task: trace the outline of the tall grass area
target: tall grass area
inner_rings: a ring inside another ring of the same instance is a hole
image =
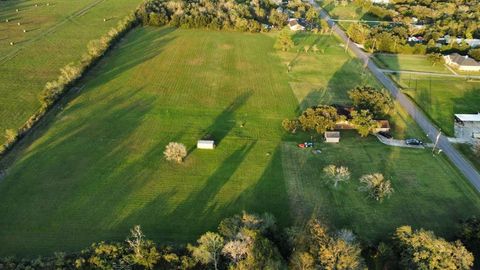
[[[272,212],[278,219],[281,228],[318,214],[336,228],[351,228],[363,239],[384,239],[399,225],[408,224],[439,230],[440,234],[450,235],[457,219],[480,213],[478,196],[456,170],[442,157],[433,157],[427,150],[393,149],[379,143],[373,138],[362,139],[350,132],[343,132],[340,145],[324,145],[318,135],[314,137],[323,153],[315,156],[309,151],[297,148],[295,144],[308,138],[310,134],[286,135],[281,126],[282,119],[295,117],[306,106],[318,103],[346,103],[348,90],[361,83],[377,84],[358,62],[346,53],[334,36],[295,35],[297,46],[289,52],[278,52],[273,49],[276,34],[254,34],[166,28],[138,28],[131,32],[81,83],[83,90],[69,95],[70,100],[55,114],[49,114],[45,125],[32,134],[0,164],[9,168],[0,185],[0,255],[14,254],[31,256],[59,251],[77,251],[94,241],[107,240],[122,240],[132,225],[140,224],[147,235],[158,243],[182,243],[192,241],[205,231],[214,229],[221,219],[244,210],[252,212]],[[357,191],[357,179],[361,174],[381,171],[392,180],[396,192],[391,199],[382,204],[374,203]],[[354,175],[352,182],[335,191],[322,184],[321,173],[323,166],[329,162],[349,166]],[[183,142],[190,151],[184,163],[179,165],[167,162],[163,156],[165,145],[171,141]],[[418,128],[399,110],[391,120],[403,124],[402,135],[419,134]],[[219,145],[215,150],[200,150],[195,148],[196,141],[207,135],[213,137]],[[324,53],[302,53],[303,47],[315,43],[322,48]],[[286,63],[293,64],[289,73]]]
[[[17,129],[38,109],[40,104],[38,97],[46,82],[56,78],[60,68],[71,62],[78,61],[85,50],[88,42],[101,36],[118,23],[118,21],[134,9],[142,1],[120,0],[102,0],[74,1],[62,0],[51,2],[47,7],[47,2],[24,0],[26,1],[0,1],[0,86],[0,134],[4,133],[5,129]],[[2,134],[0,144],[4,140]],[[14,45],[10,45],[12,41]]]

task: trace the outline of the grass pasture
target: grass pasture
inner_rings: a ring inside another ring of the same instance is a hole
[[[427,56],[421,55],[394,54],[383,54],[379,53],[374,55],[373,59],[380,68],[393,70],[398,71],[404,70],[405,71],[431,72],[439,73],[452,74],[443,64],[432,65],[432,64],[427,58]]]
[[[453,78],[449,77],[423,76],[419,76],[407,74],[398,75],[395,79],[403,89],[403,91],[411,97],[447,135],[454,136],[453,124],[454,125],[453,115],[457,113],[477,113],[480,109],[480,81]]]
[[[39,106],[38,97],[46,82],[56,78],[59,73],[59,69],[69,63],[80,59],[81,55],[86,51],[86,45],[90,40],[98,38],[104,34],[126,15],[133,10],[142,1],[122,0],[90,0],[80,1],[60,0],[52,2],[47,6],[47,1],[22,0],[18,1],[0,1],[0,132],[1,136],[0,143],[3,143],[3,131],[9,128],[16,129],[27,120]],[[15,42],[12,47],[9,42]]]
[[[98,240],[122,240],[132,225],[141,224],[146,235],[159,243],[166,242],[183,243],[191,241],[204,231],[214,229],[220,219],[243,210],[258,212],[272,212],[283,227],[309,217],[312,213],[325,217],[326,221],[337,228],[351,228],[363,238],[378,239],[393,231],[396,226],[406,224],[438,230],[440,235],[450,236],[457,219],[480,213],[479,196],[443,157],[432,157],[429,151],[390,148],[379,143],[372,138],[362,139],[347,131],[339,145],[319,145],[323,153],[314,157],[309,151],[296,148],[295,144],[310,135],[286,136],[281,127],[282,119],[295,117],[301,109],[315,103],[346,103],[347,91],[361,82],[376,83],[344,50],[333,36],[295,35],[297,47],[289,52],[276,52],[273,48],[275,35],[162,28],[139,28],[131,32],[119,46],[106,57],[82,84],[83,90],[78,94],[71,93],[71,100],[56,114],[49,115],[46,125],[26,139],[30,142],[15,150],[0,166],[11,163],[6,175],[0,183],[0,255],[14,254],[31,256],[59,251],[76,251]],[[372,203],[356,190],[358,176],[380,170],[393,180],[397,193],[383,204]],[[335,192],[321,183],[321,168],[331,162],[348,165],[354,174],[352,182]],[[187,145],[190,154],[182,165],[168,163],[163,158],[164,146],[171,141],[180,141]],[[399,111],[392,119],[398,126],[402,136],[419,134],[418,129],[406,115]],[[195,149],[196,140],[208,134],[217,140],[219,146],[213,151]],[[302,53],[303,47],[315,43],[324,50],[324,54]],[[287,73],[287,63],[292,63],[292,71]]]

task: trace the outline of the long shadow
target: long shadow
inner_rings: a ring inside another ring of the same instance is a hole
[[[140,41],[129,42],[127,38],[134,34],[133,32],[139,30],[133,30],[116,46],[128,45],[125,47],[131,47],[130,43],[136,46],[138,45],[141,47],[146,45],[148,49],[143,57],[135,58],[130,62],[124,64],[119,68],[113,71],[108,71],[110,62],[113,59],[119,54],[124,53],[124,49],[114,48],[109,51],[92,69],[88,71],[82,79],[74,86],[69,89],[67,94],[57,103],[29,133],[16,144],[14,148],[5,156],[0,159],[0,170],[4,170],[11,166],[22,154],[22,152],[35,142],[35,140],[43,136],[50,128],[54,124],[56,116],[64,110],[62,109],[71,103],[73,104],[71,110],[73,111],[82,109],[88,103],[75,103],[74,101],[81,95],[96,90],[98,86],[106,84],[120,74],[154,57],[162,52],[161,48],[174,39],[162,39],[161,42],[153,44],[147,40],[140,39]],[[161,30],[162,36],[172,32],[175,29],[168,28]],[[101,100],[111,95],[108,91],[98,98]],[[127,96],[131,96],[141,89],[137,89],[130,92]],[[143,55],[139,47],[135,54]],[[154,36],[155,32],[152,31],[150,36]],[[82,89],[86,86],[86,89]]]
[[[253,91],[249,90],[235,98],[235,100],[226,108],[212,121],[212,125],[207,128],[205,133],[203,137],[205,139],[211,139],[215,140],[216,144],[220,144],[225,137],[236,125],[235,115],[236,111],[244,105],[253,94]]]

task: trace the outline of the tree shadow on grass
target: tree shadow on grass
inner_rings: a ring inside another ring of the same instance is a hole
[[[169,35],[177,29],[169,26],[154,30],[148,27],[140,27],[131,31],[123,38],[121,42],[112,49],[98,64],[89,74],[95,74],[101,71],[102,75],[101,79],[96,79],[88,83],[89,88],[92,89],[97,86],[105,84],[114,79],[120,76],[125,72],[132,69],[138,65],[145,63],[163,52],[162,48],[166,47],[167,44],[175,40],[176,37]],[[128,55],[128,61],[123,61],[126,57],[118,57],[118,55]],[[141,38],[137,38],[140,33]],[[118,62],[119,58],[122,62]]]
[[[249,90],[236,97],[234,101],[226,108],[212,121],[212,125],[206,129],[206,133],[204,134],[203,139],[213,139],[217,145],[223,140],[236,125],[235,115],[236,111],[244,105],[253,94],[253,91]]]

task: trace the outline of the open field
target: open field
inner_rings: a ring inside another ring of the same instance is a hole
[[[7,175],[0,183],[0,255],[13,254],[25,255],[48,254],[55,250],[74,251],[100,240],[122,240],[132,225],[141,224],[145,234],[159,243],[166,242],[183,243],[194,240],[201,232],[213,229],[222,218],[242,211],[273,212],[282,227],[303,220],[312,213],[320,215],[337,228],[350,227],[364,239],[380,239],[399,225],[408,224],[438,230],[440,235],[452,236],[450,228],[461,218],[480,213],[479,196],[443,157],[433,157],[428,150],[393,149],[379,143],[373,138],[361,139],[349,132],[344,133],[341,145],[319,145],[323,153],[314,157],[309,151],[296,148],[293,144],[311,136],[304,134],[287,136],[281,129],[281,120],[295,117],[303,107],[318,103],[347,103],[347,91],[359,83],[376,84],[356,60],[351,59],[333,36],[296,35],[297,47],[289,52],[276,53],[273,48],[275,35],[160,28],[139,28],[130,33],[114,52],[109,54],[82,84],[83,90],[80,94],[71,93],[69,102],[55,114],[50,114],[45,125],[31,135],[0,164],[9,166]],[[391,177],[397,193],[382,205],[365,199],[363,194],[356,191],[358,175],[379,171]],[[322,167],[331,162],[348,165],[354,174],[352,182],[336,191],[324,186],[319,178]],[[190,151],[184,164],[176,165],[163,160],[163,148],[170,141],[184,142]],[[391,119],[398,128],[397,136],[421,136],[418,129],[400,109]],[[194,149],[195,141],[209,133],[220,144],[212,151]],[[317,43],[326,53],[300,53],[304,46]],[[286,63],[292,63],[292,71],[287,73]]]
[[[388,69],[396,71],[404,70],[407,71],[432,72],[449,74],[453,74],[442,64],[438,65],[434,65],[428,60],[426,56],[422,55],[416,55],[394,54],[375,54],[373,58],[372,58],[379,67],[383,69]]]
[[[322,1],[318,1],[322,8],[326,10],[330,14],[333,19],[354,20],[360,20],[375,21],[379,19],[372,14],[368,13],[366,10],[359,7],[352,3],[347,3],[349,4],[343,5],[339,4],[335,5],[336,0],[324,0]]]
[[[88,41],[98,38],[104,34],[121,19],[135,8],[141,1],[133,0],[90,0],[80,1],[60,0],[52,2],[47,6],[45,1],[22,0],[20,1],[0,1],[0,132],[1,136],[0,143],[3,143],[3,134],[5,129],[9,128],[16,129],[27,120],[39,106],[38,97],[46,82],[56,78],[59,73],[59,69],[69,63],[80,59],[81,55],[85,52]],[[14,46],[10,46],[10,42],[14,42]]]
[[[411,97],[448,136],[453,136],[453,125],[454,123],[453,114],[460,113],[476,113],[480,111],[480,82],[471,80],[451,78],[446,78],[431,76],[418,76],[407,74],[402,75],[395,75],[394,78],[404,90],[403,91]]]

